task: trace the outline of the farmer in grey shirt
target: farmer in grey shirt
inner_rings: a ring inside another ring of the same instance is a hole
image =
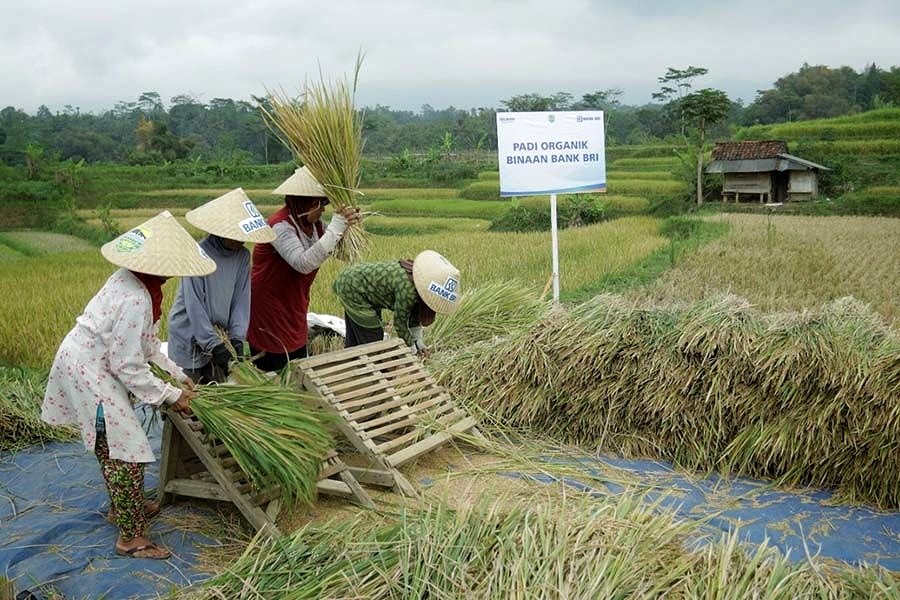
[[[245,242],[271,242],[276,235],[242,189],[238,188],[186,214],[187,222],[211,234],[201,240],[199,246],[216,262],[217,270],[209,276],[182,278],[168,319],[168,355],[197,383],[221,382],[227,378],[232,352],[227,343],[233,347],[237,355],[241,355],[249,321],[250,307],[250,253],[244,246]]]

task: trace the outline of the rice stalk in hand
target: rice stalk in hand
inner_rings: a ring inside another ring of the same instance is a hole
[[[296,160],[305,166],[323,187],[335,211],[348,207],[357,207],[359,203],[360,159],[362,148],[362,114],[355,109],[354,98],[363,56],[361,52],[357,58],[352,84],[345,79],[329,82],[321,73],[317,82],[307,82],[301,99],[292,98],[283,93],[268,92],[268,106],[261,106],[262,116],[270,129],[278,135],[294,155]],[[351,261],[357,260],[369,244],[365,231],[359,223],[348,227],[333,253],[338,259]]]
[[[279,386],[219,385],[197,387],[198,396],[191,401],[191,408],[211,436],[223,442],[256,489],[263,490],[274,484],[280,485],[283,499],[289,504],[312,501],[324,457],[335,445],[328,428],[332,420],[328,414],[310,407],[297,392]]]
[[[324,458],[335,446],[329,427],[335,421],[331,414],[311,407],[314,402],[302,394],[286,387],[269,384],[225,384],[200,386],[194,388],[197,395],[190,403],[190,408],[202,423],[211,440],[220,440],[233,456],[256,490],[261,491],[277,485],[286,504],[307,503],[314,500],[318,478]],[[155,372],[164,375],[157,366],[153,365]]]

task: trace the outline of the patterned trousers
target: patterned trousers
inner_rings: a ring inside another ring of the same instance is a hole
[[[143,489],[144,479],[144,464],[127,462],[110,458],[108,445],[105,433],[98,432],[95,447],[95,454],[100,464],[110,499],[112,509],[121,537],[128,539],[144,535],[147,527],[147,519],[144,506],[145,501]]]

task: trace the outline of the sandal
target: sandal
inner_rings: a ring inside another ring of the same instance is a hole
[[[144,507],[145,516],[148,520],[157,516],[161,511],[160,505],[154,501],[146,501]],[[112,508],[110,508],[107,514],[107,519],[111,524],[116,524],[116,515]]]
[[[129,549],[120,548],[117,544],[114,549],[117,555],[136,558],[141,558],[159,560],[165,560],[171,557],[171,552],[166,549],[162,548],[151,542],[151,543],[139,545]]]

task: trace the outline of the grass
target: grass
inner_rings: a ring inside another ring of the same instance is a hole
[[[409,217],[431,217],[492,219],[498,216],[511,205],[508,200],[496,200],[490,201],[456,199],[439,199],[431,200],[413,199],[375,200],[368,208],[385,215]]]
[[[660,247],[643,259],[635,263],[629,268],[622,271],[610,273],[593,285],[586,286],[578,290],[561,294],[561,300],[570,303],[584,302],[600,292],[613,292],[631,289],[639,289],[653,282],[667,270],[673,267],[685,256],[690,256],[700,247],[726,235],[729,229],[728,224],[721,222],[699,222],[696,230],[683,239],[669,238],[668,243]]]
[[[897,267],[897,249],[900,245],[900,220],[868,217],[807,217],[731,214],[709,218],[713,221],[728,224],[732,230],[728,236],[682,257],[676,266],[647,288],[633,292],[633,297],[661,302],[674,300],[695,301],[714,291],[726,291],[745,297],[762,311],[800,310],[850,295],[868,304],[890,324],[900,328],[900,307],[897,302],[897,292],[900,288],[900,271]]]
[[[13,451],[33,445],[54,441],[66,441],[77,439],[79,434],[75,428],[50,426],[40,419],[41,406],[47,378],[47,372],[19,368],[0,367],[0,451]]]
[[[13,261],[21,258],[25,256],[20,252],[14,248],[9,246],[5,244],[0,241],[0,262]]]
[[[69,252],[84,251],[92,248],[91,244],[81,239],[70,235],[34,230],[19,230],[0,233],[0,243],[14,249],[20,253],[30,257],[43,254],[64,253]]]

